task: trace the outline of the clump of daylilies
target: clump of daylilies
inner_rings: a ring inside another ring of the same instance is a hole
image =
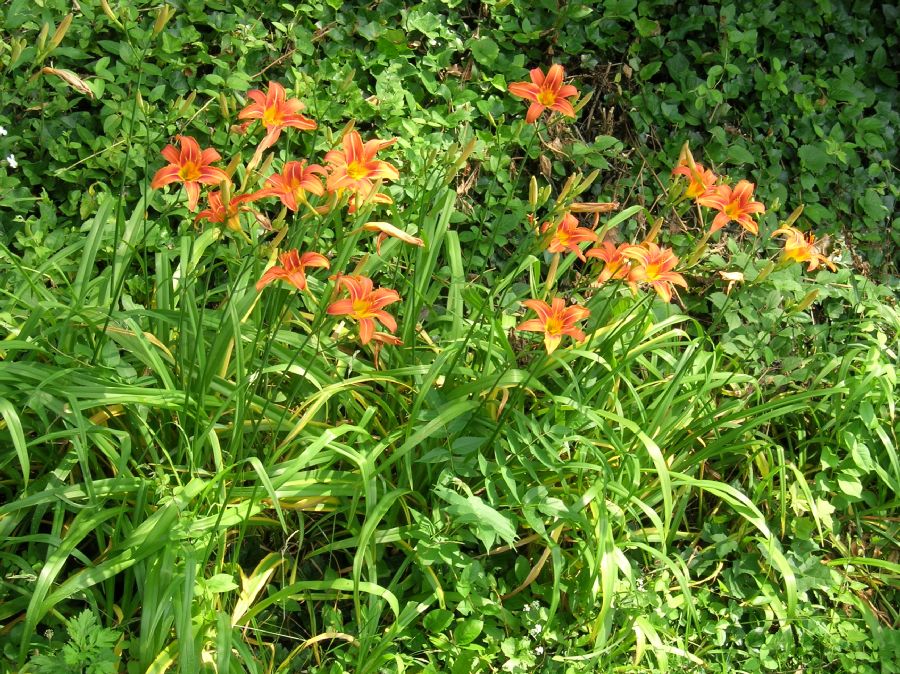
[[[264,132],[238,185],[233,182],[240,163],[239,155],[224,169],[215,166],[222,158],[214,148],[202,149],[193,137],[182,135],[161,151],[168,164],[156,172],[150,184],[154,190],[176,183],[184,187],[190,212],[198,209],[202,188],[208,186],[207,207],[196,214],[195,221],[204,220],[249,239],[240,220],[247,213],[266,230],[277,229],[270,265],[256,284],[257,292],[278,281],[309,294],[307,269],[331,269],[330,259],[322,252],[291,249],[278,253],[278,245],[286,234],[285,216],[290,211],[297,220],[323,217],[347,207],[348,215],[393,203],[390,196],[380,191],[383,184],[401,177],[397,167],[376,156],[398,140],[364,139],[350,123],[340,136],[339,145],[325,154],[321,165],[302,159],[284,160],[276,170],[274,154],[264,157],[286,130],[309,131],[317,129],[316,121],[302,114],[306,107],[276,82],[270,82],[266,91],[252,90],[247,94],[251,102],[237,114],[240,124],[231,128],[242,134],[256,133],[254,123]],[[677,287],[689,288],[674,251],[655,242],[663,220],[659,218],[642,242],[617,242],[604,235],[608,227],[598,229],[600,216],[620,208],[617,202],[599,203],[577,201],[578,195],[588,189],[599,173],[590,176],[572,175],[561,190],[548,216],[539,219],[537,211],[550,197],[549,185],[539,190],[533,177],[529,193],[529,223],[551,260],[542,297],[524,300],[522,305],[537,315],[520,323],[516,330],[542,333],[547,354],[555,352],[566,336],[579,343],[588,338],[579,324],[591,318],[589,308],[554,294],[561,257],[572,254],[585,266],[593,289],[615,281],[625,282],[635,295],[644,286],[668,304],[678,297]],[[672,175],[688,181],[676,204],[693,199],[702,220],[704,207],[716,213],[687,264],[689,268],[700,258],[711,235],[733,222],[754,235],[758,234],[757,216],[766,212],[766,206],[753,198],[755,184],[741,179],[733,186],[694,160],[686,144]],[[324,315],[355,321],[360,343],[371,346],[377,368],[379,352],[384,345],[399,345],[397,320],[385,308],[402,299],[396,289],[376,287],[372,279],[357,273],[337,273],[329,278],[336,284]],[[530,82],[510,83],[510,93],[529,102],[525,123],[536,124],[546,109],[574,119],[578,89],[566,83],[564,67],[554,63],[546,72],[537,67],[530,71]],[[834,268],[812,234],[806,235],[793,226],[802,206],[772,235],[786,237],[780,265],[808,261],[810,271],[822,264]],[[389,222],[369,220],[352,233],[377,232],[376,254],[385,238],[392,237],[414,246],[424,246],[424,241]],[[252,204],[267,199],[277,199],[283,209],[274,224]],[[742,274],[728,272],[721,275],[732,284],[743,280]],[[253,179],[264,182],[257,190],[248,185]],[[598,271],[590,271],[594,264],[602,265]]]
[[[529,201],[533,209],[528,220],[551,260],[544,291],[548,295],[554,285],[561,254],[574,255],[581,263],[600,262],[603,266],[590,285],[598,287],[613,281],[624,281],[635,294],[642,285],[652,290],[664,301],[669,303],[678,296],[676,287],[689,288],[686,279],[677,270],[679,260],[674,251],[655,242],[662,220],[658,220],[645,240],[639,243],[618,243],[596,232],[600,213],[616,210],[619,204],[590,204],[570,202],[568,198],[583,191],[593,181],[592,177],[576,186],[571,178],[562,189],[551,217],[537,227],[538,218],[535,212],[537,187],[533,178]],[[686,144],[672,175],[687,179],[686,186],[677,203],[692,198],[697,206],[715,211],[711,224],[687,262],[691,267],[703,253],[711,235],[734,221],[749,233],[758,234],[757,216],[766,212],[766,205],[754,199],[755,184],[741,179],[734,185],[723,182],[713,171],[694,161]],[[536,123],[546,108],[573,118],[576,109],[568,99],[579,94],[574,86],[564,84],[565,73],[561,65],[552,65],[545,76],[541,69],[531,70],[531,81],[509,84],[510,93],[531,102],[525,120],[529,124]],[[576,303],[567,306],[565,298],[555,297],[550,304],[541,299],[526,300],[521,304],[537,313],[537,318],[526,320],[518,326],[518,330],[543,332],[546,351],[550,353],[557,349],[563,336],[568,336],[577,342],[585,339],[585,335],[575,324],[589,318],[590,310]],[[807,261],[811,271],[821,264],[833,267],[832,263],[820,252],[814,235],[806,235],[791,226],[800,212],[796,213],[772,235],[787,237],[780,265]],[[744,274],[737,272],[724,272],[723,279],[729,281],[729,290]],[[578,219],[578,213],[594,212],[593,225],[587,226]]]
[[[240,160],[238,156],[225,170],[213,165],[222,160],[219,152],[211,148],[202,149],[193,137],[182,135],[176,137],[177,148],[168,144],[161,153],[169,163],[157,171],[150,184],[154,190],[178,183],[186,190],[188,211],[197,211],[203,186],[214,188],[207,195],[207,207],[196,214],[195,221],[207,221],[248,238],[241,222],[241,214],[248,213],[266,228],[271,222],[250,204],[269,198],[277,198],[283,208],[281,221],[288,210],[302,218],[323,216],[346,206],[352,215],[364,206],[393,203],[391,198],[378,190],[385,181],[396,180],[400,174],[395,166],[376,157],[377,153],[392,145],[397,139],[364,141],[350,124],[341,137],[340,147],[325,153],[323,165],[300,160],[289,160],[263,178],[264,186],[255,190],[249,188],[248,179],[271,169],[273,157],[263,161],[263,154],[274,146],[287,128],[308,131],[317,129],[316,121],[301,114],[306,108],[300,100],[289,97],[283,86],[271,81],[266,91],[252,90],[247,94],[251,102],[236,115],[244,123],[232,128],[240,133],[250,133],[256,121],[264,132],[245,171],[246,176],[239,186],[232,181]],[[400,340],[389,334],[375,332],[376,321],[392,334],[397,328],[396,321],[383,307],[401,298],[394,289],[374,288],[372,280],[363,275],[339,275],[334,276],[338,289],[343,288],[349,293],[349,299],[335,299],[325,310],[328,315],[346,317],[358,323],[360,343],[375,342],[375,357],[383,344],[400,344]],[[278,262],[267,269],[256,284],[258,292],[278,280],[302,292],[309,292],[306,273],[309,268],[330,268],[329,258],[319,252],[290,249],[277,255]],[[415,246],[424,246],[423,240],[388,222],[374,221],[363,224],[356,232],[377,232],[376,252],[380,254],[382,242],[390,236]],[[280,243],[285,231],[275,240]]]

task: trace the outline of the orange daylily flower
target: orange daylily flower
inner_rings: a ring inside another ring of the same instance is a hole
[[[256,200],[256,194],[247,194],[232,198],[227,209],[224,206],[220,191],[213,191],[208,194],[208,208],[199,212],[195,217],[195,222],[204,219],[212,223],[223,224],[231,230],[240,230],[239,213],[253,210],[240,205]]]
[[[325,154],[325,160],[331,170],[327,180],[327,190],[332,191],[344,189],[367,195],[373,190],[375,180],[393,180],[399,178],[399,172],[395,167],[387,162],[375,159],[375,153],[393,144],[397,139],[383,140],[374,139],[363,144],[360,134],[353,129],[344,135],[342,142],[342,150],[332,150]]]
[[[305,273],[305,267],[316,267],[329,269],[330,265],[328,259],[319,253],[309,252],[300,255],[296,248],[279,255],[280,266],[274,266],[268,269],[256,284],[257,291],[261,291],[265,286],[276,280],[282,280],[302,291],[307,290],[307,281]]]
[[[664,301],[671,302],[673,295],[673,285],[679,285],[687,289],[688,285],[682,275],[671,270],[678,264],[678,259],[673,253],[671,249],[663,248],[654,243],[645,243],[639,246],[630,246],[622,253],[625,257],[638,263],[632,267],[631,278],[636,282],[643,282],[651,286]]]
[[[222,158],[214,148],[201,149],[194,137],[178,135],[176,139],[180,146],[180,150],[176,150],[170,143],[160,152],[170,164],[156,171],[150,185],[153,190],[175,182],[182,182],[188,197],[188,208],[192,211],[196,210],[198,204],[201,184],[219,185],[223,182],[230,182],[229,176],[221,169],[210,166]]]
[[[808,236],[796,228],[786,225],[774,231],[772,237],[783,234],[786,238],[782,258],[786,261],[795,261],[799,263],[810,262],[807,271],[813,271],[822,263],[833,271],[837,269],[831,260],[826,256],[819,252],[820,243],[816,243],[816,237],[811,232]]]
[[[578,322],[584,320],[590,316],[590,311],[586,308],[576,304],[566,307],[565,302],[562,298],[555,298],[549,306],[546,302],[536,299],[526,300],[522,302],[524,306],[531,309],[537,313],[538,318],[526,320],[519,325],[516,330],[540,332],[545,333],[544,342],[548,354],[552,353],[559,345],[563,336],[567,335],[579,342],[586,338],[585,333],[574,325]]]
[[[325,175],[325,169],[317,164],[305,165],[305,161],[289,161],[284,164],[281,174],[273,174],[267,179],[263,188],[255,193],[256,199],[271,196],[277,196],[284,205],[293,212],[298,211],[300,204],[305,201],[307,192],[321,197],[324,193],[324,187],[317,174]]]
[[[685,191],[684,196],[695,199],[707,193],[715,184],[718,178],[711,170],[704,168],[700,163],[695,163],[696,170],[692,171],[690,167],[686,164],[679,165],[672,171],[672,175],[680,175],[686,177],[689,181],[688,185]]]
[[[424,242],[421,238],[415,237],[398,228],[390,223],[372,221],[363,225],[363,229],[367,231],[375,231],[379,232],[376,242],[376,252],[380,254],[380,248],[383,241],[390,237],[397,238],[406,243],[420,247],[424,247]]]
[[[257,149],[257,154],[270,147],[276,142],[284,128],[292,127],[304,130],[314,130],[317,126],[315,121],[299,113],[306,108],[299,99],[287,99],[284,87],[278,83],[270,81],[267,93],[255,89],[248,92],[248,97],[254,101],[238,113],[238,119],[260,120],[267,132]]]
[[[586,257],[600,259],[605,263],[602,271],[594,285],[600,285],[612,279],[628,279],[631,272],[629,261],[623,254],[632,244],[624,243],[617,247],[612,241],[607,239],[602,242],[601,247],[589,249],[586,253]]]
[[[526,116],[526,123],[530,124],[534,123],[545,109],[549,108],[569,117],[575,117],[575,112],[571,103],[566,98],[578,95],[578,91],[573,85],[563,85],[564,71],[562,65],[554,64],[549,69],[546,76],[540,68],[535,68],[530,71],[531,82],[522,82],[510,83],[508,87],[509,92],[515,96],[532,101]]]
[[[580,243],[598,240],[595,232],[585,227],[580,227],[578,219],[570,213],[566,213],[556,227],[548,244],[547,250],[552,253],[559,253],[567,250],[575,254],[580,260],[585,261],[585,257],[579,247]],[[543,234],[552,228],[552,222],[544,222],[541,228]]]
[[[740,180],[733,189],[726,185],[720,185],[711,189],[696,199],[698,204],[721,211],[713,219],[710,233],[717,231],[733,220],[753,234],[758,234],[758,226],[752,215],[758,213],[765,213],[765,207],[761,202],[753,201],[753,191],[756,185],[746,180]]]
[[[370,278],[359,275],[353,276],[339,276],[336,283],[346,289],[351,297],[333,302],[327,309],[328,315],[346,315],[359,322],[360,342],[365,345],[373,338],[377,320],[391,333],[396,332],[397,326],[395,319],[382,308],[401,299],[396,290],[384,288],[373,289],[373,283]]]

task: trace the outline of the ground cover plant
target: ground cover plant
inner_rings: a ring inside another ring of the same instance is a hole
[[[739,3],[675,8],[652,2],[558,3],[128,3],[11,2],[0,9],[0,288],[0,437],[0,668],[20,672],[449,672],[778,671],[893,672],[900,669],[897,633],[897,333],[893,164],[896,84],[886,66],[897,37],[858,19],[872,7],[823,4],[819,22],[801,24],[793,6],[768,3],[751,16]],[[865,39],[844,67],[823,47],[806,70],[775,53],[800,33],[814,46],[826,26]],[[811,88],[832,91],[850,92],[807,110]],[[782,86],[795,94],[785,113]]]

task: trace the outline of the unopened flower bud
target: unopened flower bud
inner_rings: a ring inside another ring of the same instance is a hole
[[[47,38],[49,31],[49,24],[45,22],[37,38],[36,43],[36,49],[39,55],[43,52],[45,47]]]
[[[800,216],[804,209],[804,205],[802,204],[793,211],[785,222],[782,226],[787,227],[792,226]]]
[[[152,34],[154,38],[162,31],[169,20],[175,13],[172,7],[167,4],[165,4],[159,8],[156,19],[154,23]]]
[[[67,31],[71,24],[73,19],[73,14],[69,12],[60,23],[55,32],[50,42],[48,52],[56,48],[63,40]]]

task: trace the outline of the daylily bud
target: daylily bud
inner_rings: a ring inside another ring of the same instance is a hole
[[[233,177],[237,168],[240,163],[242,158],[240,152],[234,156],[225,169],[225,173],[230,177]]]
[[[47,38],[49,31],[49,23],[44,23],[36,41],[36,50],[39,55],[43,52],[45,47]]]
[[[792,226],[800,216],[804,209],[804,205],[802,204],[793,211],[785,222],[782,226],[787,227]]]
[[[579,184],[573,191],[573,196],[576,196],[582,193],[590,187],[599,175],[601,170],[596,169],[590,174],[582,181]]]
[[[342,140],[347,133],[354,129],[355,125],[355,120],[350,119],[341,130],[337,135],[338,140]]]
[[[225,119],[228,119],[230,116],[229,108],[227,99],[223,92],[220,92],[218,96],[218,100],[222,114]]]
[[[541,187],[538,194],[538,198],[536,206],[539,207],[543,206],[548,200],[550,197],[552,192],[552,188],[550,185],[546,185]]]
[[[62,41],[73,20],[73,14],[69,12],[60,23],[53,36],[50,42],[48,52],[56,48]]]
[[[583,109],[592,98],[594,92],[590,91],[584,96],[574,104],[573,108],[576,115]]]
[[[178,117],[185,115],[194,101],[196,97],[196,91],[192,91],[188,96],[181,104],[176,113]]]
[[[798,312],[803,311],[809,307],[817,297],[819,293],[819,289],[817,288],[808,292],[800,302],[796,306],[792,308],[792,311]]]
[[[120,28],[124,28],[118,19],[116,15],[108,3],[108,0],[100,0],[101,9],[110,21]]]
[[[563,202],[568,197],[576,182],[576,180],[580,179],[581,175],[580,173],[576,173],[568,177],[561,191],[557,200],[559,202]]]
[[[769,260],[762,268],[754,279],[752,283],[756,284],[761,282],[774,270],[776,265],[773,261]]]
[[[689,147],[689,143],[685,142],[680,152],[678,164],[681,165],[685,164],[690,168],[691,173],[695,173],[697,170],[695,161]]]
[[[10,70],[16,65],[25,47],[26,43],[24,38],[14,39],[11,40],[11,50],[10,59],[7,66]]]
[[[454,161],[448,170],[445,179],[445,184],[449,184],[453,178],[465,164],[475,149],[477,142],[476,138],[474,136],[463,148],[459,155]]]
[[[222,203],[227,211],[231,203],[232,197],[232,188],[230,180],[226,180],[221,182],[219,186]]]
[[[269,153],[262,165],[258,170],[259,175],[266,175],[271,172],[271,168],[274,158],[274,153]]]
[[[529,196],[528,200],[532,211],[536,210],[537,206],[538,192],[538,184],[535,176],[531,176],[529,187]]]
[[[650,231],[644,239],[644,243],[653,243],[660,230],[664,221],[664,220],[661,216],[654,221]]]
[[[170,5],[165,4],[159,8],[153,28],[152,35],[155,38],[164,28],[169,19],[174,15],[174,10]]]

